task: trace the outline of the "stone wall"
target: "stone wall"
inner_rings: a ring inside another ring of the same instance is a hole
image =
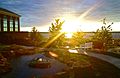
[[[0,32],[0,43],[3,44],[12,44],[25,45],[31,45],[31,42],[29,37],[29,33],[27,32]]]

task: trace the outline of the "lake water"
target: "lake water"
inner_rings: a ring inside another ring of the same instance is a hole
[[[30,78],[34,76],[38,77],[47,76],[55,75],[55,73],[56,73],[67,67],[66,65],[54,59],[52,59],[48,58],[41,54],[34,54],[34,55],[20,56],[22,57],[15,58],[11,60],[12,68],[13,68],[11,72],[6,75],[5,75],[1,78]],[[36,57],[41,57],[49,59],[51,63],[51,67],[49,68],[42,69],[38,68],[32,68],[28,66],[28,62]]]

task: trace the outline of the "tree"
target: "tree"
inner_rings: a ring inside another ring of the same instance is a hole
[[[82,44],[84,44],[86,41],[85,37],[84,39],[85,33],[84,33],[80,31],[76,31],[78,32],[74,32],[72,38],[70,40],[70,44],[72,47],[79,46]]]
[[[49,27],[49,32],[50,36],[47,44],[46,43],[46,47],[51,46],[51,47],[55,47],[59,48],[59,47],[64,45],[64,40],[65,36],[63,32],[61,32],[63,23],[65,22],[63,20],[61,23],[60,19],[55,19],[55,23],[51,23],[51,27]]]
[[[107,26],[106,19],[105,17],[103,20],[103,27],[102,25],[101,29],[97,29],[97,32],[96,30],[94,37],[93,35],[93,39],[94,41],[102,43],[102,46],[105,51],[110,44],[111,44],[112,40],[112,35],[111,31],[112,31],[111,25],[114,23],[112,21],[112,23],[108,25]]]
[[[35,27],[33,27],[30,35],[32,41],[35,46],[38,46],[42,41],[43,37],[38,31]]]

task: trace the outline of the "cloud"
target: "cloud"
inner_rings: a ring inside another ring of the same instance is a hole
[[[91,7],[95,5],[96,4],[98,4],[98,6],[88,14],[85,18],[85,19],[90,20],[96,21],[100,20],[105,17],[113,21],[118,22],[120,21],[120,8],[119,10],[120,4],[120,0],[68,0],[70,1],[66,0],[0,0],[0,7],[2,7],[17,13],[21,15],[21,26],[33,26],[35,25],[39,26],[43,26],[51,23],[52,20],[57,17],[63,16],[65,14],[70,14],[76,17],[80,16],[82,14],[86,11]]]

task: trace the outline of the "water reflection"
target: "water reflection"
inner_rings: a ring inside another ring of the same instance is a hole
[[[12,68],[13,68],[12,72],[11,72],[1,78],[32,78],[30,77],[35,76],[40,77],[48,75],[48,76],[51,75],[49,76],[54,75],[56,74],[54,73],[56,73],[67,67],[67,66],[62,63],[61,63],[58,61],[57,60],[48,58],[41,54],[34,54],[36,55],[22,56],[11,60]],[[36,57],[43,57],[49,59],[50,59],[51,65],[51,67],[50,68],[42,69],[32,68],[28,66],[28,62],[34,58]]]

